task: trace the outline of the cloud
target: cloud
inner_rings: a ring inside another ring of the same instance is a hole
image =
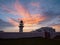
[[[6,6],[5,5],[1,5],[3,11],[14,15],[17,15],[16,11],[14,11]]]
[[[50,10],[46,11],[44,11],[43,14],[47,16],[52,17],[60,16],[60,12],[57,12]]]
[[[14,5],[15,9],[20,16],[27,17],[31,17],[30,13],[29,12],[23,5],[18,2],[18,0],[16,0],[15,4]]]
[[[1,19],[0,20],[0,30],[7,27],[12,27],[13,25],[9,23],[4,21]]]
[[[40,5],[39,2],[31,2],[30,4],[35,7],[39,8]]]
[[[9,17],[6,18],[8,18],[8,22],[14,26],[19,26],[19,23],[17,22],[13,19]]]
[[[60,24],[56,24],[51,26],[56,29],[57,32],[60,32]]]
[[[33,14],[32,17],[28,18],[23,18],[21,19],[25,22],[23,23],[32,24],[38,24],[38,23],[43,21],[46,20],[47,17],[43,16],[42,16],[39,14]]]
[[[32,16],[28,10],[16,0],[15,4],[14,5],[16,10],[20,16],[23,16],[22,19],[24,22],[25,23],[32,24],[36,23],[35,24],[39,22],[40,21],[42,21],[46,18],[44,17],[40,18],[42,17],[36,17],[37,15]],[[36,3],[33,4],[36,5]],[[39,16],[39,15],[38,14],[38,16]]]
[[[16,16],[18,16],[18,15],[22,17],[21,19],[20,17],[20,21],[22,19],[24,21],[24,25],[25,23],[30,24],[37,24],[42,21],[46,20],[47,17],[46,16],[42,16],[39,14],[30,14],[29,10],[25,8],[22,4],[20,4],[18,0],[16,0],[15,4],[14,2],[14,7],[15,11],[12,10],[8,8],[4,5],[2,5],[3,9],[10,13],[14,15],[17,14]],[[17,22],[13,19],[8,17],[8,22],[15,26],[18,26],[20,24]],[[36,2],[32,3],[33,6],[39,6],[39,3],[34,3]],[[18,19],[19,19],[19,18],[18,17]]]

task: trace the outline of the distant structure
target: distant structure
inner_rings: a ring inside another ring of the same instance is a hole
[[[51,38],[51,37],[55,31],[56,30],[51,27],[42,27],[41,30],[43,30],[45,34],[45,38]]]
[[[40,28],[35,31],[32,32],[42,32],[43,33],[45,38],[53,38],[50,36],[53,36],[55,32],[55,31],[56,30],[51,27],[44,27]]]
[[[23,30],[24,24],[22,20],[21,19],[19,26],[19,32],[23,32]]]
[[[2,32],[4,31],[0,31],[0,33]]]
[[[49,32],[56,32],[54,31],[56,30],[51,27],[42,27],[38,29],[37,29],[34,31],[31,32],[46,32],[44,31]]]

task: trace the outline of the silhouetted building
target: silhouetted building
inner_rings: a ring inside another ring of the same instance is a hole
[[[23,30],[24,24],[22,20],[21,19],[19,26],[19,32],[23,32]]]
[[[4,32],[2,31],[0,31],[0,32]]]
[[[56,32],[55,35],[54,39],[55,38],[56,39],[60,39],[60,32]]]
[[[40,28],[35,31],[32,32],[42,32],[43,33],[45,38],[52,38],[55,32],[55,31],[56,30],[51,27],[44,27]]]

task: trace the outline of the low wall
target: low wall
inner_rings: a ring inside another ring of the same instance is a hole
[[[39,32],[35,32],[27,33],[28,32],[20,33],[14,33],[16,32],[9,33],[5,32],[7,33],[4,32],[2,33],[0,33],[0,38],[24,38],[28,37],[26,38],[31,37],[44,37],[44,35],[43,34]]]

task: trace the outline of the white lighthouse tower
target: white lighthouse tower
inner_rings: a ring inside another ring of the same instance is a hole
[[[19,26],[19,32],[23,32],[23,30],[24,24],[22,20],[21,19]]]

